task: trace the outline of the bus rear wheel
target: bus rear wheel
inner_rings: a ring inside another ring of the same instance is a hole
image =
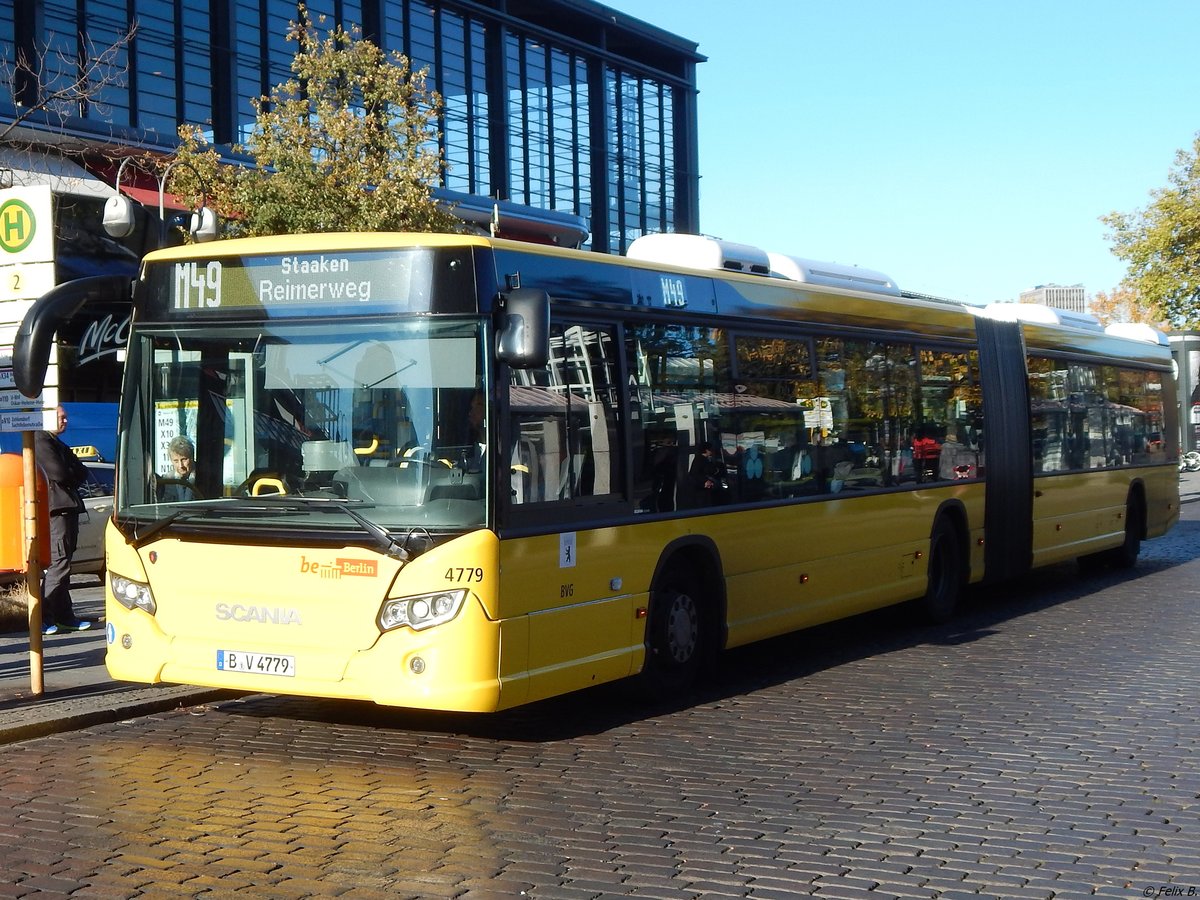
[[[952,616],[956,608],[964,579],[964,572],[959,532],[947,518],[941,517],[935,523],[930,540],[926,592],[917,603],[923,617],[932,622],[944,622]]]
[[[1144,526],[1144,513],[1138,496],[1132,494],[1127,500],[1125,515],[1125,534],[1123,544],[1106,552],[1105,559],[1113,568],[1128,569],[1135,565],[1139,555]]]
[[[642,675],[643,685],[652,698],[661,699],[681,692],[693,683],[699,670],[705,646],[706,623],[699,591],[694,581],[682,573],[672,571],[662,578],[661,585],[652,590],[646,645],[646,659]]]

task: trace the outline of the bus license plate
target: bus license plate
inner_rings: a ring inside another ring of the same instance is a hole
[[[295,662],[293,656],[265,654],[251,652],[227,650],[217,650],[217,669],[222,671],[241,672],[290,677],[295,676]]]

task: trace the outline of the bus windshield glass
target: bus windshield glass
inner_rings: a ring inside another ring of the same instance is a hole
[[[130,344],[123,403],[118,518],[142,525],[167,519],[213,527],[346,531],[364,520],[385,530],[456,528],[484,525],[488,490],[481,320],[428,317],[401,320],[380,317],[349,320],[289,319],[249,324],[219,322],[136,326]]]

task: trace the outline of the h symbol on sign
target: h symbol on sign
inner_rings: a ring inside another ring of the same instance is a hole
[[[26,222],[24,216],[20,214],[18,210],[8,210],[5,215],[3,223],[4,241],[9,242],[18,243],[25,239],[25,228]]]

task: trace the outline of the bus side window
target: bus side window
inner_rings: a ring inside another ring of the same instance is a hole
[[[630,323],[626,328],[626,355],[630,374],[631,442],[634,448],[633,500],[639,512],[658,512],[730,502],[738,497],[738,462],[736,449],[726,437],[735,425],[731,409],[734,394],[730,379],[730,361],[726,335],[721,329],[671,324]],[[699,476],[705,468],[715,477]]]
[[[736,423],[731,436],[723,443],[736,449],[739,497],[748,501],[804,494],[811,486],[813,458],[809,435],[805,427],[807,407],[800,402],[814,396],[816,388],[813,372],[810,340],[739,335],[735,339],[737,369],[733,395],[738,398],[732,418]]]
[[[622,495],[619,399],[613,331],[607,326],[555,324],[551,327],[550,358],[544,370],[513,370],[509,397],[510,421],[510,498],[514,504],[573,500],[580,497]]]
[[[1068,467],[1068,449],[1069,445],[1068,422],[1069,399],[1068,374],[1065,365],[1049,359],[1031,356],[1027,359],[1030,401],[1032,454],[1034,473],[1047,473],[1065,471]]]
[[[982,463],[978,446],[973,439],[982,417],[977,377],[977,362],[973,354],[921,348],[919,352],[921,383],[920,397],[921,403],[920,417],[927,439],[932,439],[939,445],[936,457],[927,457],[932,476],[938,480],[959,480],[978,477]]]

